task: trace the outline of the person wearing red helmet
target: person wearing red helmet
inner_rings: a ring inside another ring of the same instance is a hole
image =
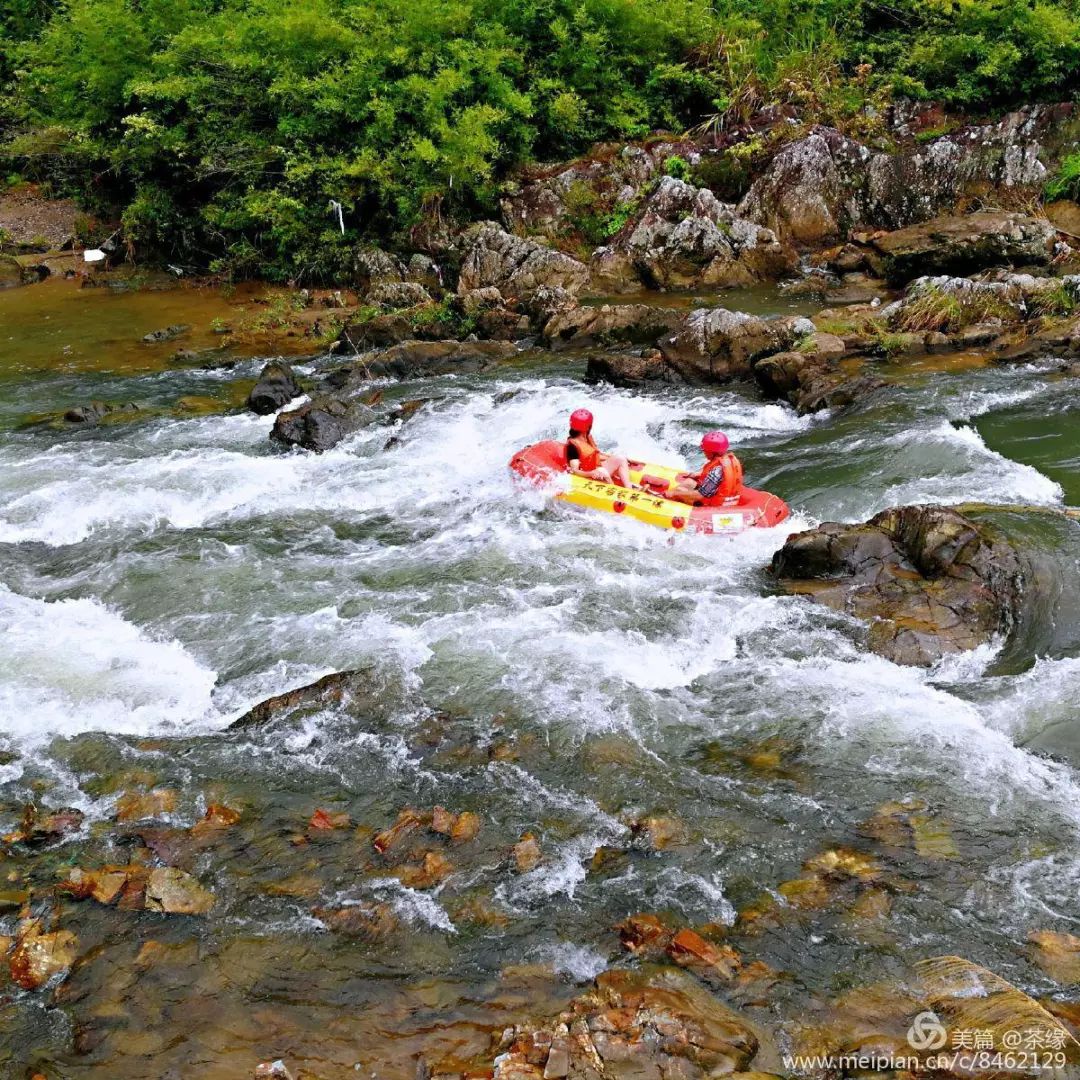
[[[601,453],[592,437],[593,415],[589,410],[580,407],[570,415],[570,430],[566,445],[567,464],[571,472],[607,483],[614,483],[627,488],[631,487],[627,458]]]
[[[743,470],[740,460],[729,450],[729,440],[722,431],[708,432],[702,439],[701,447],[707,459],[703,468],[697,473],[682,473],[677,477],[675,489],[666,496],[670,499],[694,505],[709,506],[728,506],[737,505],[743,488]]]

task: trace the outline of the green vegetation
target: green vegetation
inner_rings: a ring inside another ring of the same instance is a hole
[[[1080,151],[1063,159],[1056,175],[1047,183],[1045,192],[1048,199],[1071,199],[1080,201]]]
[[[1056,99],[1080,84],[1080,0],[742,0],[279,0],[7,0],[0,13],[0,168],[81,199],[89,212],[120,219],[137,254],[284,280],[331,279],[348,270],[350,252],[362,238],[403,242],[418,231],[495,210],[501,179],[521,163],[572,156],[599,140],[641,138],[653,130],[722,129],[766,103],[792,103],[804,120],[838,123],[857,136],[873,132],[890,93],[934,98],[977,111],[1033,99]],[[748,161],[734,157],[718,166],[724,186],[737,190],[746,180]],[[622,209],[585,223],[588,240],[614,235]],[[330,207],[331,199],[344,207],[344,235]],[[672,158],[667,171],[684,176],[686,163]]]
[[[1019,321],[1020,309],[999,293],[989,289],[972,289],[954,293],[945,291],[932,285],[923,289],[903,305],[898,317],[894,320],[896,329],[907,333],[953,332],[967,326],[998,319],[1006,323]]]

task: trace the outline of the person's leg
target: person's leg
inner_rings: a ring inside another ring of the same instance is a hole
[[[701,497],[693,481],[678,481],[673,489],[669,491],[665,497],[670,500],[693,505],[699,501]]]
[[[629,487],[631,486],[627,459],[621,457],[609,456],[604,460],[604,466],[609,472],[616,483],[624,487]]]

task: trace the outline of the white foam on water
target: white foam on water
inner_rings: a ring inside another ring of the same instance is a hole
[[[967,426],[955,427],[947,422],[940,421],[908,430],[888,438],[887,445],[897,448],[891,467],[907,465],[906,476],[888,484],[873,499],[867,507],[866,516],[891,506],[933,502],[951,504],[963,502],[1058,504],[1064,499],[1061,486],[1031,466],[1016,462],[990,449],[976,429]]]
[[[47,602],[15,594],[0,584],[0,708],[4,730],[21,742],[38,743],[56,735],[73,735],[87,730],[144,734],[154,732],[191,733],[202,725],[208,728],[219,726],[211,708],[211,694],[216,676],[176,641],[157,640],[95,600],[75,599]]]
[[[609,967],[609,958],[586,946],[578,945],[568,941],[559,941],[542,945],[536,949],[534,954],[537,959],[550,965],[556,975],[565,975],[575,982],[581,984],[590,982]]]
[[[387,900],[397,915],[410,925],[426,927],[452,934],[457,934],[457,928],[447,912],[431,894],[408,888],[395,878],[374,879],[370,884],[372,891],[378,898]]]

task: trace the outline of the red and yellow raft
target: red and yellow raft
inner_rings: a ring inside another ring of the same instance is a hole
[[[789,516],[789,508],[782,499],[767,492],[745,487],[736,505],[717,507],[695,507],[665,498],[681,469],[666,466],[630,461],[631,480],[644,490],[627,489],[568,472],[565,443],[557,441],[543,441],[518,451],[508,465],[514,473],[538,485],[548,484],[557,479],[563,488],[555,498],[580,506],[627,516],[665,529],[721,534],[737,533],[751,527],[767,527],[779,524]]]

